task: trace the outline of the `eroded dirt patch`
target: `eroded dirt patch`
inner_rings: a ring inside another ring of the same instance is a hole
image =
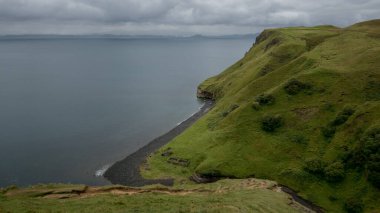
[[[292,110],[301,120],[305,121],[310,120],[318,111],[319,113],[319,108],[317,107],[304,107],[300,108],[296,108]]]

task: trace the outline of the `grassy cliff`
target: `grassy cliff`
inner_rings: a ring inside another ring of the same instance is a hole
[[[361,23],[345,28],[339,28],[332,26],[298,27],[264,30],[244,57],[220,74],[204,81],[198,88],[199,96],[216,99],[216,105],[209,113],[181,135],[150,157],[143,169],[144,176],[150,178],[175,177],[178,183],[187,183],[189,177],[195,174],[202,177],[230,177],[241,178],[254,177],[275,180],[296,190],[300,195],[332,212],[359,212],[363,210],[369,212],[376,212],[380,211],[380,116],[380,19]],[[190,165],[174,165],[169,158],[189,160]]]

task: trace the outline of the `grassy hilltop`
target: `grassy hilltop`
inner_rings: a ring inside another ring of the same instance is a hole
[[[380,19],[356,24],[346,28],[339,28],[332,26],[296,27],[266,30],[260,34],[256,42],[243,58],[220,74],[204,81],[198,88],[198,96],[216,99],[216,105],[208,114],[186,131],[149,158],[147,164],[142,168],[144,176],[150,178],[175,177],[178,183],[188,182],[188,178],[195,174],[201,177],[230,177],[241,178],[254,177],[275,180],[296,190],[300,195],[332,212],[359,212],[363,210],[367,212],[380,212],[380,23]],[[191,163],[184,165],[172,162],[184,159]]]

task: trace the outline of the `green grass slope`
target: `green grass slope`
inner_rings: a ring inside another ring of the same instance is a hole
[[[372,20],[341,29],[332,26],[298,27],[265,30],[258,38],[256,42],[243,58],[220,74],[205,81],[199,86],[199,92],[213,96],[216,101],[215,107],[194,125],[148,159],[148,163],[143,168],[143,175],[148,178],[167,177],[175,177],[178,183],[186,183],[191,175],[195,173],[204,176],[235,177],[240,178],[253,177],[275,180],[298,191],[300,195],[332,212],[380,212],[380,205],[380,20]],[[191,162],[188,166],[171,164],[169,158],[186,159]]]
[[[275,182],[255,179],[248,179],[244,180],[224,180],[210,184],[188,185],[184,187],[165,188],[158,186],[152,186],[141,188],[132,188],[121,186],[87,187],[80,185],[61,185],[57,184],[43,185],[37,185],[32,187],[20,189],[14,188],[7,189],[0,193],[0,212],[87,212],[91,213],[96,212],[227,212],[271,212],[275,213],[280,212],[305,212],[306,209],[294,202],[287,194],[280,192],[278,187]]]

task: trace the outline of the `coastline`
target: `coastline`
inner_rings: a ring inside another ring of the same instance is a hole
[[[154,139],[146,145],[130,155],[123,159],[115,163],[105,172],[103,176],[109,181],[113,184],[118,184],[137,187],[140,186],[155,184],[161,184],[167,186],[172,186],[175,180],[171,179],[145,179],[141,176],[140,171],[140,166],[146,159],[149,155],[163,146],[169,142],[184,131],[210,110],[214,105],[214,101],[210,100],[205,100],[204,104],[199,111],[194,114],[184,121],[180,123],[175,127],[166,133]]]
[[[174,182],[174,179],[146,179],[141,176],[140,171],[140,167],[149,155],[157,150],[169,142],[188,128],[209,111],[214,105],[214,101],[211,99],[204,99],[204,104],[199,111],[195,113],[187,119],[181,122],[175,127],[166,133],[152,140],[146,145],[125,158],[112,164],[105,172],[103,176],[105,178],[113,184],[119,184],[134,187],[138,187],[155,184],[161,184],[165,186],[173,186]],[[296,202],[312,212],[323,213],[324,209],[317,205],[301,197],[295,191],[288,187],[280,184],[281,191],[288,194]],[[215,182],[216,180],[210,181]]]

